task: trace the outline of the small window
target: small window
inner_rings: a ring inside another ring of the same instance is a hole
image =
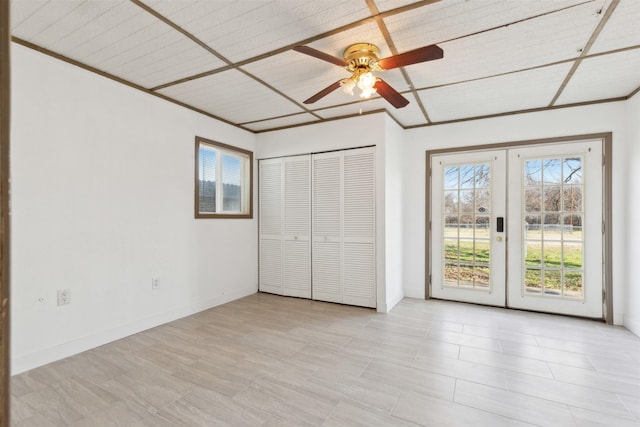
[[[195,218],[252,218],[252,180],[253,152],[201,138],[196,136],[195,213]]]

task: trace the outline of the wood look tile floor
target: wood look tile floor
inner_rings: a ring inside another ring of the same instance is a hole
[[[439,301],[404,299],[388,314],[378,314],[374,310],[264,294],[255,294],[13,377],[11,381],[11,426],[279,426],[529,426],[640,426],[640,339],[625,329],[593,321]]]

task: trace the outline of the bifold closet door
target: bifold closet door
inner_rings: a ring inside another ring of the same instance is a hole
[[[283,291],[284,295],[307,298],[311,298],[311,161],[309,155],[284,158],[284,224],[283,243],[284,247],[283,282]]]
[[[263,160],[260,161],[259,213],[260,217],[260,291],[298,297],[311,298],[311,194],[311,161],[309,155]]]
[[[376,307],[375,252],[375,160],[374,147],[361,149],[344,151],[343,156],[343,292],[342,303],[368,307]]]
[[[313,189],[312,193],[313,207],[313,222],[312,233],[313,237],[312,262],[313,299],[317,300],[342,303],[342,247],[341,243],[342,221],[342,152],[332,152],[313,155]]]
[[[283,261],[282,232],[283,214],[282,210],[283,194],[283,170],[282,159],[268,159],[259,161],[259,239],[259,287],[260,291],[278,294],[283,294]]]
[[[374,147],[319,154],[313,155],[313,231],[313,299],[370,307],[376,307],[375,254],[375,154]]]

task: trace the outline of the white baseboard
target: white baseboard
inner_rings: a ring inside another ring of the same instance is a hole
[[[401,293],[397,295],[394,298],[387,302],[378,306],[377,308],[377,312],[382,313],[387,313],[393,309],[404,297],[405,296]]]
[[[625,327],[636,335],[640,337],[640,319],[633,318],[625,315],[624,320],[624,325]]]
[[[29,354],[12,357],[11,364],[11,374],[15,375],[53,362],[91,349],[143,331],[205,310],[253,294],[257,292],[257,286],[251,286],[232,292],[224,293],[206,301],[198,302],[163,313],[139,320],[129,324],[105,330],[89,336],[67,342]]]
[[[403,293],[399,293],[401,294],[396,295],[394,299],[387,303],[387,307],[388,311],[391,311],[404,297]]]

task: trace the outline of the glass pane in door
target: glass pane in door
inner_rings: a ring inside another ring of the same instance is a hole
[[[582,285],[584,272],[583,265],[583,248],[582,225],[584,218],[582,198],[584,187],[582,177],[583,159],[579,156],[558,157],[551,158],[529,158],[524,160],[523,192],[522,211],[524,226],[523,288],[525,294],[549,297],[580,299],[584,298]]]
[[[491,206],[491,163],[468,163],[448,165],[443,168],[443,207],[442,214],[444,253],[443,283],[445,287],[475,289],[488,291],[490,287],[490,263],[491,241],[490,232],[492,207]]]

